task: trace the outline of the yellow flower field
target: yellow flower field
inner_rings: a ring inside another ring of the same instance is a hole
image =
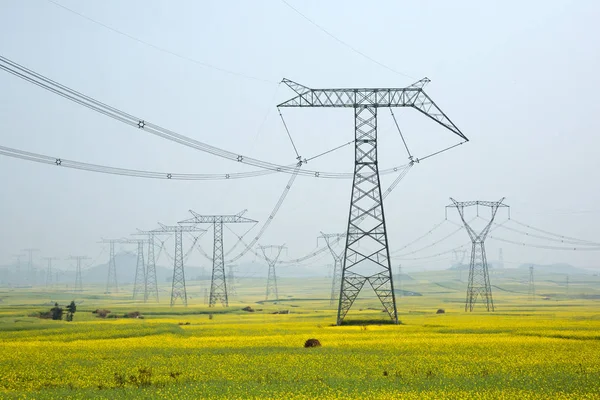
[[[80,306],[74,322],[43,320],[25,316],[30,305],[4,306],[0,315],[0,397],[41,399],[114,398],[329,399],[499,399],[523,399],[600,398],[600,313],[597,302],[589,301],[566,306],[558,304],[518,307],[520,299],[506,297],[506,305],[496,313],[465,313],[459,304],[446,308],[446,314],[436,315],[434,311],[436,302],[430,299],[402,299],[400,310],[401,325],[377,324],[371,320],[385,322],[380,311],[356,308],[349,325],[332,327],[336,312],[325,301],[313,300],[298,301],[291,314],[274,316],[270,311],[292,306],[292,302],[264,303],[264,310],[251,313],[241,311],[242,305],[214,309],[216,313],[209,319],[208,308],[202,305],[173,308],[113,301],[113,312],[131,310],[134,306],[142,312],[144,319],[96,319],[91,308]],[[323,347],[304,348],[303,344],[308,338],[317,338]]]

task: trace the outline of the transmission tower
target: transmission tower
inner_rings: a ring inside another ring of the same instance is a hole
[[[237,265],[227,265],[228,271],[227,276],[227,280],[228,298],[233,296],[237,294],[236,287],[235,276],[234,272]]]
[[[25,256],[22,254],[12,255],[16,259],[16,263],[15,267],[16,271],[16,276],[14,281],[16,285],[20,285],[23,283],[23,279],[21,275],[21,258]]]
[[[76,271],[75,284],[74,291],[78,292],[82,292],[83,290],[82,280],[81,273],[81,261],[89,259],[88,257],[84,256],[72,256],[68,258],[71,260],[76,260],[77,262]]]
[[[413,107],[462,138],[468,140],[425,93],[422,88],[430,80],[426,78],[406,88],[354,89],[312,89],[287,79],[282,81],[298,95],[278,105],[278,107],[337,107],[354,109],[355,129],[354,145],[355,149],[354,178],[351,197],[344,254],[337,322],[340,325],[366,282],[372,287],[393,322],[398,322],[381,188],[377,152],[377,117],[379,107]],[[409,157],[412,163],[413,159],[409,151]]]
[[[534,266],[530,264],[529,269],[529,288],[528,292],[529,300],[534,303],[535,298],[535,294],[534,273]]]
[[[33,248],[29,248],[27,249],[23,249],[22,251],[27,253],[28,257],[27,271],[26,278],[29,284],[33,286],[36,283],[35,274],[33,263],[33,253],[39,251],[39,249]]]
[[[60,258],[54,257],[44,257],[43,259],[47,261],[46,281],[46,287],[48,287],[52,285],[52,262],[53,260],[57,260]]]
[[[340,240],[346,236],[345,234],[326,234],[321,231],[321,236],[318,237],[317,242],[319,238],[323,238],[325,240],[328,247],[334,260],[332,280],[330,298],[330,305],[334,305],[338,299],[338,295],[340,290],[340,286],[342,269],[343,249],[339,253],[334,250],[330,241],[331,239],[335,239]]]
[[[288,248],[284,245],[272,245],[268,246],[258,246],[261,251],[262,251],[264,259],[266,260],[269,267],[267,283],[265,300],[268,300],[270,295],[274,294],[275,300],[279,300],[278,294],[278,290],[276,272],[275,267],[277,263],[282,251]],[[267,256],[267,252],[272,253],[277,253],[273,258],[272,255]]]
[[[124,239],[102,239],[99,243],[109,243],[109,260],[107,282],[105,294],[110,294],[113,287],[116,293],[118,293],[118,289],[116,269],[115,248],[115,243],[120,243]]]
[[[504,263],[503,250],[501,247],[499,250],[499,258],[498,267],[499,269],[503,269],[504,267]]]
[[[220,301],[223,306],[228,307],[228,295],[225,268],[225,264],[223,246],[223,225],[234,223],[256,223],[257,221],[243,217],[246,210],[234,215],[202,215],[190,210],[194,218],[179,222],[183,224],[212,224],[214,229],[213,262],[209,307],[214,307],[217,301]]]
[[[469,236],[472,242],[472,248],[470,264],[468,286],[465,307],[465,311],[472,311],[479,296],[485,301],[487,311],[494,311],[494,307],[490,282],[489,277],[489,272],[484,243],[492,225],[497,212],[499,208],[509,208],[509,206],[502,203],[504,198],[499,201],[494,202],[488,201],[478,201],[458,202],[450,197],[453,204],[446,207],[457,208],[462,221]],[[478,210],[480,206],[491,208],[491,218],[484,228],[478,233],[473,229],[465,219],[464,214],[464,207],[476,206]]]
[[[568,299],[569,295],[569,277],[567,274],[566,279],[566,296]]]
[[[149,241],[142,239],[120,239],[118,240],[113,240],[114,243],[129,244],[137,244],[137,251],[136,256],[137,256],[135,277],[134,284],[132,300],[136,300],[137,296],[143,296],[145,299],[146,287],[146,274],[144,258],[144,244]]]
[[[167,226],[159,223],[160,228],[153,230],[154,233],[173,233],[175,237],[175,244],[174,265],[170,305],[172,308],[178,299],[180,299],[187,308],[187,297],[184,266],[183,247],[183,232],[202,232],[202,230],[193,226],[180,226],[182,225]]]
[[[157,303],[159,302],[158,285],[156,273],[155,241],[155,235],[158,233],[151,231],[143,231],[139,230],[135,235],[144,235],[148,236],[148,253],[146,265],[144,288],[144,302],[147,303],[150,298]]]

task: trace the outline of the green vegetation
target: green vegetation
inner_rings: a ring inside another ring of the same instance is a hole
[[[102,299],[100,287],[78,294],[30,289],[0,289],[0,375],[0,398],[51,398],[222,398],[283,398],[288,399],[341,398],[379,399],[402,398],[479,398],[600,398],[600,302],[592,296],[600,293],[600,280],[595,276],[570,285],[568,296],[560,281],[538,277],[536,301],[527,300],[527,285],[497,273],[491,278],[501,290],[494,290],[497,313],[463,312],[464,285],[450,272],[413,274],[414,280],[403,282],[403,289],[423,295],[398,298],[400,326],[387,324],[375,298],[365,298],[355,305],[345,326],[333,326],[336,310],[329,306],[327,279],[280,280],[281,301],[264,301],[261,280],[241,280],[237,295],[229,309],[218,307],[213,310],[202,304],[202,289],[196,281],[187,286],[192,299],[189,307],[168,307],[165,291],[160,305],[128,301],[127,289]],[[73,322],[39,318],[34,314],[47,311],[57,302],[64,307],[75,297],[77,314]],[[304,348],[307,339],[317,339],[322,346]],[[250,305],[255,312],[241,311]],[[288,310],[288,314],[273,313]]]

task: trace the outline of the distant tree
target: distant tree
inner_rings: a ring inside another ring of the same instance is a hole
[[[60,320],[62,319],[63,309],[57,304],[59,303],[55,303],[55,306],[50,310],[51,314],[53,320]]]
[[[76,311],[76,305],[74,301],[70,301],[72,302],[66,307],[67,311],[67,315],[66,320],[70,322],[71,321],[73,320],[73,316]]]

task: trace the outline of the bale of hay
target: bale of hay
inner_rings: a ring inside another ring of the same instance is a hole
[[[321,344],[319,340],[317,339],[309,339],[305,342],[304,346],[305,348],[316,347],[321,347]]]
[[[445,314],[445,309],[438,309],[436,312],[436,314]]]
[[[242,307],[242,311],[250,312],[254,312],[255,311],[252,307],[248,306],[243,308]]]

